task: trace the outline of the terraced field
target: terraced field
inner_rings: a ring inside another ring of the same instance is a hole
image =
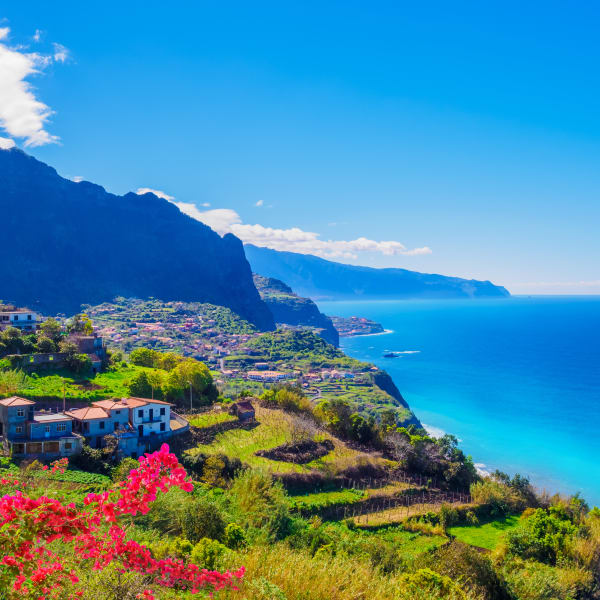
[[[217,434],[212,443],[199,445],[194,449],[187,451],[191,453],[200,452],[210,455],[221,453],[233,458],[238,458],[243,462],[253,467],[265,467],[274,472],[282,473],[287,472],[306,472],[316,469],[332,468],[337,464],[350,464],[360,457],[361,453],[348,447],[337,439],[327,435],[334,443],[334,449],[326,456],[302,465],[269,459],[255,455],[258,450],[269,450],[298,439],[305,434],[303,420],[293,415],[277,410],[272,410],[257,406],[256,411],[257,424],[254,428],[242,429],[233,429]],[[213,417],[207,415],[201,415],[208,424]]]

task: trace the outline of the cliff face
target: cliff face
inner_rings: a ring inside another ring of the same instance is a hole
[[[381,269],[341,264],[310,255],[278,251],[246,244],[246,254],[254,272],[285,281],[289,285],[301,296],[324,299],[387,299],[414,298],[482,298],[511,296],[507,290],[488,281],[469,280],[433,274],[426,274],[403,269],[389,268]]]
[[[0,203],[3,251],[0,255],[0,298],[49,313],[75,313],[82,303],[97,304],[118,296],[207,302],[228,307],[263,330],[274,329],[274,320],[253,284],[251,271],[240,240],[229,234],[222,238],[207,226],[184,215],[174,205],[152,194],[116,196],[89,182],[76,183],[59,176],[54,169],[16,149],[0,150]]]
[[[290,287],[280,280],[264,277],[254,274],[254,282],[263,300],[269,308],[276,323],[280,323],[295,326],[304,326],[314,328],[325,341],[339,347],[339,335],[330,318],[320,312],[316,304],[310,299],[301,297],[295,294]]]

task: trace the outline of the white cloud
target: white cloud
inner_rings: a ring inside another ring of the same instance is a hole
[[[70,179],[74,182],[78,183],[84,180],[85,179],[81,176],[74,176]]]
[[[157,190],[150,188],[145,187],[137,188],[136,194],[141,195],[148,193],[152,193],[158,197],[170,201],[174,201],[174,196],[169,195],[163,191]]]
[[[41,38],[42,32],[40,29],[36,29],[36,30],[33,36],[33,40],[36,42],[39,42]]]
[[[208,202],[204,202],[203,204],[202,202],[202,207],[203,207],[207,208],[211,206],[212,205]]]
[[[53,43],[54,52],[53,57],[56,62],[64,63],[67,59],[69,55],[68,49],[64,46],[58,43]]]
[[[0,137],[0,149],[9,149],[15,146],[16,144],[13,139],[8,138]]]
[[[53,56],[25,52],[22,47],[11,47],[3,42],[0,46],[0,128],[4,129],[10,136],[24,139],[24,146],[38,146],[58,142],[58,137],[46,131],[45,126],[52,114],[51,108],[36,98],[33,88],[26,79],[32,75],[39,74],[41,70],[53,61],[64,62],[62,57],[66,49],[62,46],[57,50],[55,45],[55,51]],[[6,40],[10,32],[10,28],[0,28],[0,40]]]
[[[256,207],[262,207],[264,205],[264,201],[261,199],[262,200],[258,200],[255,204]]]
[[[280,229],[268,227],[258,224],[252,225],[244,224],[236,211],[229,209],[215,209],[201,212],[195,204],[178,202],[176,204],[182,212],[193,218],[202,222],[209,226],[221,235],[230,232],[240,238],[243,242],[278,250],[317,255],[326,258],[357,258],[357,253],[364,252],[376,252],[386,255],[410,255],[431,254],[431,249],[427,247],[408,249],[401,243],[396,241],[376,241],[361,237],[354,240],[322,240],[317,233],[305,231],[299,228]]]

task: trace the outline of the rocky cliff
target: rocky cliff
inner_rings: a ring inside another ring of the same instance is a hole
[[[101,186],[86,182],[75,183],[58,175],[54,169],[17,149],[0,150],[0,211],[2,215],[2,251],[0,255],[0,298],[49,313],[75,313],[82,303],[96,304],[110,300],[116,296],[207,302],[228,307],[263,330],[275,328],[272,316],[253,284],[251,271],[240,240],[229,234],[221,237],[207,226],[183,214],[171,203],[152,194],[119,196],[108,193]]]
[[[310,299],[301,297],[294,293],[292,289],[282,281],[255,274],[254,281],[261,297],[269,308],[276,323],[313,328],[325,341],[339,347],[339,335],[330,318],[320,312],[316,304]]]

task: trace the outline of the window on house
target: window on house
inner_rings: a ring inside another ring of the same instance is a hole
[[[69,450],[72,449],[72,443],[70,442],[65,442],[64,446],[65,450]]]
[[[23,426],[16,426],[15,431],[18,434],[23,433]]]
[[[103,421],[102,420],[99,424],[99,428],[101,429],[105,429],[105,422]]]
[[[115,413],[117,414],[121,414],[121,410],[116,410]]]
[[[138,417],[143,418],[143,410],[139,410],[138,413]]]
[[[46,433],[49,433],[51,430],[51,426],[49,425],[45,425],[44,429]]]
[[[67,427],[66,424],[62,423],[60,423],[57,425],[57,429],[59,432],[63,432],[66,431]]]
[[[32,316],[30,315],[28,315],[27,318],[28,320],[32,320]]]
[[[161,416],[165,416],[166,414],[166,410],[165,408],[161,408],[160,410],[160,414]]]
[[[17,409],[17,416],[19,417],[23,417],[25,414],[25,410],[26,409],[21,408]]]
[[[166,425],[165,423],[161,423],[160,426],[160,431],[165,431],[166,429]]]

